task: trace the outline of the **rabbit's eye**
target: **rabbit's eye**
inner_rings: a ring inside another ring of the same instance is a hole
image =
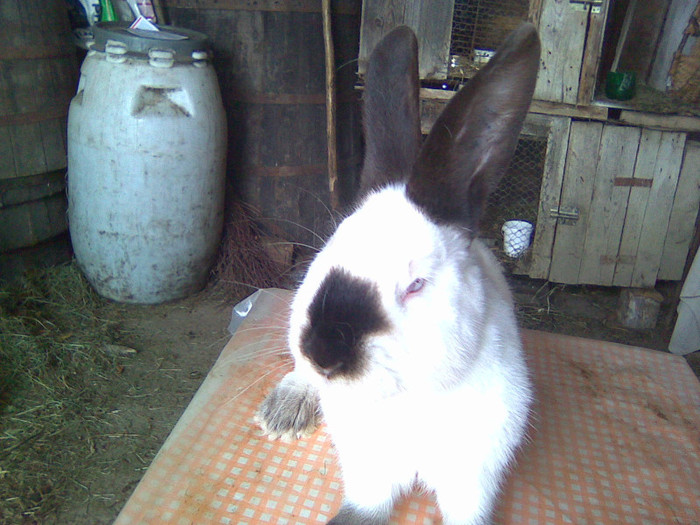
[[[425,283],[425,279],[421,278],[417,278],[407,287],[406,292],[406,294],[410,294],[418,292],[424,287]]]

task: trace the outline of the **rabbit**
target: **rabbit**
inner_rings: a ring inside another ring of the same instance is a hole
[[[540,44],[535,27],[526,22],[510,35],[488,64],[452,98],[425,141],[421,143],[416,38],[409,27],[398,27],[385,36],[370,56],[363,99],[363,123],[366,147],[361,179],[361,198],[314,259],[292,300],[287,341],[295,365],[260,406],[255,419],[270,438],[296,439],[314,430],[322,416],[337,453],[344,486],[344,500],[331,524],[378,524],[388,522],[396,499],[416,488],[433,490],[445,524],[477,524],[489,522],[501,486],[526,432],[533,393],[523,354],[510,291],[494,257],[476,235],[487,197],[510,161],[533,94],[539,63]]]

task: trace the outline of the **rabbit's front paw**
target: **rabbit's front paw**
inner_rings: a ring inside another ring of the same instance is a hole
[[[270,439],[280,439],[287,442],[309,435],[316,429],[320,415],[319,399],[318,394],[314,387],[301,380],[292,372],[285,377],[266,398],[256,413],[255,420]]]

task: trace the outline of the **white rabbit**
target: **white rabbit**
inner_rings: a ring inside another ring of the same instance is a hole
[[[416,39],[409,27],[396,28],[378,44],[369,61],[364,98],[365,163],[362,172],[363,198],[355,211],[344,220],[311,265],[293,300],[288,343],[296,365],[264,402],[256,416],[264,431],[275,437],[298,437],[314,429],[321,412],[336,449],[344,480],[345,500],[333,523],[387,523],[396,497],[418,485],[433,490],[446,523],[486,523],[515,451],[525,432],[532,395],[509,291],[495,259],[476,236],[485,201],[509,163],[533,93],[539,62],[539,40],[532,24],[522,24],[485,67],[452,99],[423,145],[420,138]]]

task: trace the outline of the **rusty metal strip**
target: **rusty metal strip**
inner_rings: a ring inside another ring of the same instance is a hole
[[[29,60],[52,59],[50,60],[65,58],[75,59],[75,50],[65,45],[60,47],[47,45],[41,46],[35,46],[18,47],[8,46],[0,46],[0,61],[19,60]]]
[[[233,97],[234,101],[250,104],[289,105],[325,105],[325,94],[321,93],[309,94],[269,93],[238,93]]]
[[[274,166],[269,166],[249,164],[245,165],[241,171],[249,175],[261,177],[276,177],[280,178],[315,175],[326,173],[328,169],[326,163],[315,164]],[[342,168],[359,165],[362,161],[362,156],[355,155],[345,159],[339,159],[339,166]]]
[[[328,166],[324,163],[322,164],[311,164],[292,166],[288,165],[280,166],[246,165],[242,171],[249,175],[260,177],[267,177],[284,178],[291,177],[315,175],[326,172]]]
[[[0,115],[0,126],[7,126],[38,123],[67,117],[69,106],[67,105],[61,107],[53,108],[50,110],[46,110],[9,115]]]
[[[620,255],[616,256],[606,255],[600,255],[599,261],[601,265],[620,264],[632,265],[635,261],[635,256],[631,255]]]
[[[286,93],[237,93],[231,97],[233,101],[251,104],[290,105],[326,105],[326,97],[325,93],[298,94]],[[359,100],[359,95],[353,90],[337,94],[337,103],[356,102]]]
[[[645,187],[649,188],[652,187],[653,179],[634,178],[624,177],[619,177],[614,179],[614,186],[631,187]]]

